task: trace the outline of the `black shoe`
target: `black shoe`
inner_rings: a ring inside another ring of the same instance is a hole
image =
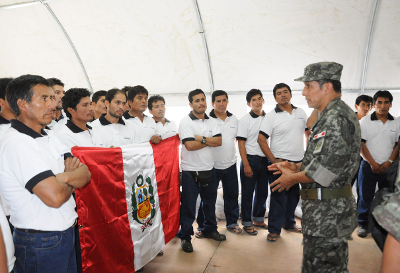
[[[213,232],[209,234],[203,232],[203,236],[206,238],[211,238],[216,241],[224,241],[226,240],[226,236],[224,234],[220,234],[218,231],[214,231],[216,232]]]
[[[362,238],[363,238],[367,237],[368,233],[367,228],[366,228],[359,226],[357,233],[358,236]]]
[[[189,253],[193,252],[193,248],[190,240],[182,240],[181,242],[181,246],[183,251]]]

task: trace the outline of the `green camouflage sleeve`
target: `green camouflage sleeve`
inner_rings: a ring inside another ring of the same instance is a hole
[[[307,177],[313,180],[322,186],[327,187],[335,180],[346,180],[346,165],[351,164],[351,160],[355,150],[354,143],[360,140],[355,140],[354,125],[346,117],[335,115],[331,115],[322,128],[321,131],[325,132],[325,136],[311,140],[311,152],[313,157],[310,163],[304,169]],[[315,132],[319,134],[323,132]]]
[[[379,224],[380,225],[399,241],[400,241],[400,192],[395,192],[397,193],[392,194],[390,198],[383,203],[383,204],[376,207],[373,212],[373,215]]]

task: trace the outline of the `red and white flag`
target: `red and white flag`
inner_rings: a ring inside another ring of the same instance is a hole
[[[72,153],[88,166],[91,173],[91,180],[85,187],[76,190],[76,198],[81,249],[83,272],[133,272],[139,269],[154,258],[158,253],[176,234],[179,228],[180,206],[178,136],[164,140],[156,146],[149,143],[135,144],[118,148],[94,148],[76,147],[72,148]]]

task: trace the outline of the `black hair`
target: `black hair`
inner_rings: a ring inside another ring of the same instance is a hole
[[[64,87],[64,83],[60,80],[56,78],[50,78],[46,80],[50,83],[50,87],[53,87],[55,85],[59,85],[63,87]]]
[[[213,104],[215,102],[215,98],[218,96],[220,96],[225,95],[228,100],[228,96],[227,92],[226,92],[222,90],[217,90],[213,92],[212,95],[212,100]]]
[[[89,97],[90,99],[90,93],[88,89],[84,88],[72,88],[67,91],[66,91],[64,96],[62,98],[62,103],[64,111],[69,119],[73,118],[71,114],[68,110],[68,108],[76,109],[77,104],[79,104],[82,98]]]
[[[193,101],[193,97],[199,94],[203,94],[205,97],[205,93],[200,89],[197,89],[190,91],[188,95],[188,99],[191,104]]]
[[[377,100],[379,97],[384,98],[390,99],[389,100],[391,104],[393,100],[393,97],[391,93],[389,91],[385,90],[380,90],[376,92],[373,97],[373,103],[375,104]]]
[[[121,90],[117,88],[114,88],[109,90],[108,89],[105,100],[109,101],[110,103],[113,100],[116,94],[120,93],[124,95],[126,97],[126,93]]]
[[[6,92],[6,88],[9,82],[10,82],[14,79],[12,78],[0,78],[0,98],[4,100],[5,100]]]
[[[252,97],[256,95],[260,95],[263,99],[263,96],[261,90],[257,89],[251,89],[246,95],[246,100],[249,104],[250,102]]]
[[[120,90],[126,93],[126,92],[130,92],[128,91],[134,87],[131,86],[125,86]]]
[[[148,100],[148,109],[151,110],[152,110],[153,106],[152,105],[153,101],[155,103],[159,101],[163,101],[164,105],[165,104],[165,100],[162,96],[158,95],[155,95],[151,96]]]
[[[127,100],[133,101],[136,96],[136,95],[140,94],[144,94],[148,96],[148,92],[146,88],[140,85],[138,85],[129,89],[128,96]]]
[[[92,96],[92,102],[97,103],[97,101],[101,98],[99,97],[106,96],[107,92],[108,91],[102,90],[95,92]]]
[[[323,79],[324,80],[317,80],[317,82],[319,85],[321,89],[322,87],[325,83],[330,83],[328,82],[332,83],[333,88],[335,92],[340,94],[341,92],[341,82],[336,80],[329,80],[331,79],[327,80]]]
[[[283,83],[278,83],[278,85],[277,83],[273,89],[273,95],[275,99],[276,97],[276,90],[279,89],[286,87],[289,91],[291,95],[291,89],[287,84]]]
[[[40,76],[36,75],[31,75],[23,75],[19,77],[15,78],[15,79],[8,83],[6,90],[6,96],[10,107],[16,116],[20,116],[20,110],[17,103],[18,99],[22,99],[29,103],[31,100],[33,95],[33,91],[32,89],[34,86],[42,84],[48,87],[51,87],[50,83],[44,78]]]
[[[357,105],[358,105],[363,101],[368,102],[366,103],[371,103],[372,105],[373,101],[373,98],[371,96],[367,95],[361,95],[357,97],[355,103]]]

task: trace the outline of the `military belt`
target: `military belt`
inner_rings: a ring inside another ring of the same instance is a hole
[[[301,199],[306,200],[318,200],[333,199],[349,197],[353,195],[352,191],[351,186],[344,186],[346,187],[338,188],[323,188],[301,189],[300,191]]]

